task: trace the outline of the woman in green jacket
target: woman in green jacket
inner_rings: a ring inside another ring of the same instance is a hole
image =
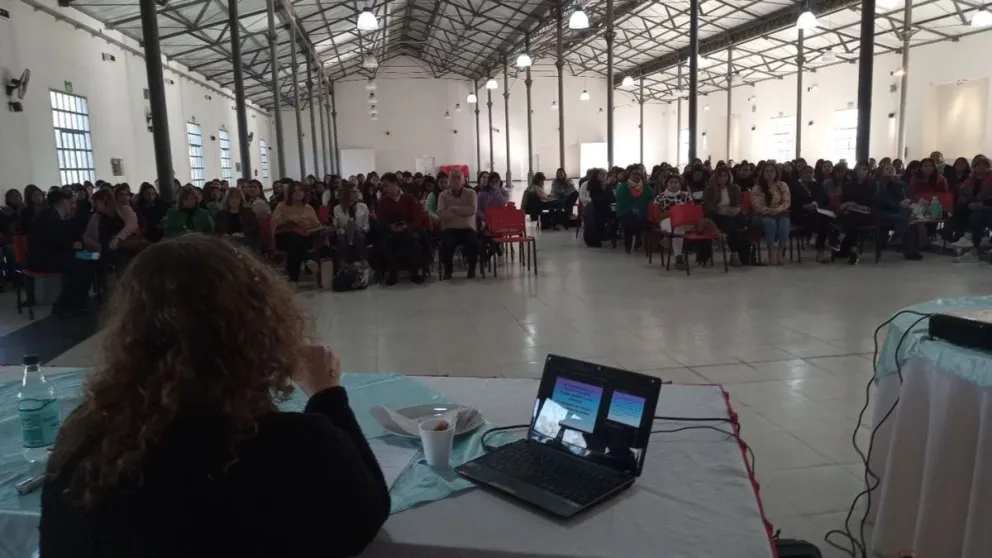
[[[165,233],[167,237],[176,236],[190,232],[211,233],[215,230],[212,216],[209,210],[201,207],[197,203],[196,194],[192,186],[186,185],[179,190],[177,205],[170,208],[166,214],[165,223]]]
[[[618,187],[616,193],[616,213],[624,233],[624,246],[627,253],[631,253],[632,248],[637,249],[640,245],[648,213],[649,206],[654,196],[652,189],[644,182],[643,177],[639,168],[631,168],[628,181],[621,183]]]

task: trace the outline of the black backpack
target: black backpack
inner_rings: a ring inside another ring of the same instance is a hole
[[[364,274],[351,265],[344,265],[334,276],[331,286],[333,291],[340,292],[362,290],[367,287],[367,282]]]
[[[816,546],[803,540],[795,539],[780,538],[775,536],[775,545],[779,558],[823,558],[822,554]]]

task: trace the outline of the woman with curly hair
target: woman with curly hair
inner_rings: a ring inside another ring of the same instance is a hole
[[[340,362],[331,350],[307,342],[303,315],[289,286],[250,253],[214,236],[190,234],[153,245],[132,261],[116,289],[105,328],[104,364],[87,377],[80,406],[67,417],[53,449],[42,495],[39,553],[43,556],[175,556],[332,557],[357,555],[372,541],[390,513],[390,499],[383,475],[349,405],[345,390],[340,385]],[[293,391],[293,381],[310,398],[303,412],[280,412],[276,405]]]

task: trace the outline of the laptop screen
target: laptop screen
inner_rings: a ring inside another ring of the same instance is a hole
[[[549,354],[546,362],[528,434],[530,440],[554,446],[578,456],[591,459],[602,464],[639,475],[642,467],[661,384],[661,379]]]

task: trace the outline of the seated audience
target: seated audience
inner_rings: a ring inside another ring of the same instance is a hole
[[[764,234],[768,252],[768,261],[770,265],[784,265],[783,250],[788,247],[790,227],[790,215],[791,199],[788,186],[780,180],[778,168],[772,163],[766,163],[759,171],[755,187],[751,192],[755,213],[764,228]]]
[[[169,204],[159,198],[157,189],[151,184],[146,182],[142,184],[134,204],[137,213],[140,217],[139,224],[143,225],[143,233],[148,242],[156,242],[164,236],[164,220],[169,208]]]
[[[480,185],[477,191],[478,204],[477,211],[477,217],[485,222],[485,210],[491,207],[504,207],[508,201],[508,194],[504,188],[500,175],[494,172],[489,175],[489,180],[488,184]],[[462,178],[462,186],[464,186],[464,175]]]
[[[257,180],[251,180],[240,190],[243,192],[246,206],[250,208],[255,213],[256,217],[270,216],[273,208],[265,198],[261,182]]]
[[[985,230],[992,226],[992,176],[989,159],[980,154],[973,159],[971,176],[960,186],[958,194],[958,204],[955,208],[955,218],[958,213],[963,214],[958,220],[966,219],[965,229],[967,233],[954,247],[964,249],[972,248],[971,252],[966,252],[958,261],[977,261],[980,251],[981,242],[985,237]]]
[[[25,203],[24,207],[20,213],[20,220],[19,229],[22,234],[30,234],[31,226],[34,218],[46,208],[46,197],[44,192],[35,185],[31,184],[25,187],[24,195]]]
[[[430,218],[433,227],[439,223],[440,219],[437,213],[438,196],[440,191],[436,181],[432,176],[426,176],[424,183],[424,197],[421,201],[425,210]]]
[[[826,174],[826,170],[830,165],[824,165],[824,170],[827,177],[823,182],[823,186],[828,195],[840,195],[844,186],[849,180],[849,174],[847,166],[845,162],[840,162],[833,166],[831,172]]]
[[[655,195],[645,183],[639,169],[632,169],[628,180],[618,187],[616,195],[616,207],[617,217],[623,227],[624,235],[624,249],[629,254],[634,249],[639,248],[648,214],[649,204]]]
[[[214,233],[234,238],[239,242],[255,250],[259,250],[261,246],[258,221],[256,215],[246,204],[243,192],[237,189],[229,189],[223,208],[214,215]]]
[[[819,212],[820,209],[827,210],[831,209],[828,195],[823,186],[816,181],[814,167],[805,166],[799,174],[799,179],[794,185],[790,186],[790,214],[791,224],[802,228],[807,236],[815,234],[816,262],[821,263],[830,263],[830,258],[826,253],[827,239],[831,238],[833,246],[833,219]]]
[[[175,236],[191,232],[212,233],[214,228],[213,219],[209,211],[199,206],[194,189],[190,186],[185,186],[180,189],[177,198],[177,205],[169,208],[165,218],[165,236]]]
[[[711,176],[710,182],[704,191],[703,200],[704,213],[706,217],[714,221],[719,229],[726,237],[728,248],[731,253],[730,265],[741,266],[741,252],[749,249],[747,245],[741,241],[741,233],[746,227],[745,217],[741,213],[741,189],[733,182],[731,173],[728,167],[719,165]]]
[[[840,213],[838,218],[844,237],[840,249],[841,255],[845,255],[852,265],[859,262],[858,248],[862,229],[875,226],[875,217],[872,210],[876,202],[876,184],[868,175],[869,171],[868,162],[862,161],[855,166],[854,179],[846,182],[841,191]]]
[[[920,252],[920,247],[926,245],[928,238],[925,225],[919,223],[911,224],[912,210],[908,188],[896,176],[894,167],[890,164],[885,164],[878,169],[876,204],[876,214],[879,220],[893,225],[894,233],[892,240],[893,246],[902,246],[905,259],[912,260],[919,260],[923,258]]]
[[[938,172],[936,163],[930,159],[922,160],[919,168],[910,180],[909,187],[910,201],[915,201],[921,194],[938,193],[944,193],[948,192],[948,184],[946,178]]]
[[[100,367],[87,374],[79,406],[65,418],[54,447],[41,493],[40,554],[44,556],[169,556],[342,557],[359,555],[373,540],[390,513],[390,497],[384,477],[351,409],[341,381],[341,364],[332,350],[308,342],[304,315],[290,289],[264,263],[212,236],[191,235],[158,244],[136,259],[117,287],[107,324],[108,337]],[[309,399],[301,412],[282,412],[277,405],[298,388]],[[273,479],[298,479],[305,482],[293,489]]]
[[[663,187],[656,195],[653,202],[649,207],[649,219],[652,224],[656,224],[662,232],[682,235],[686,232],[684,227],[673,228],[671,224],[670,212],[672,207],[678,205],[688,205],[693,203],[690,193],[683,186],[681,177],[677,174],[670,174],[667,178]],[[676,269],[684,270],[686,265],[683,249],[683,237],[674,235],[670,240],[670,248],[675,257],[675,263]]]
[[[214,215],[223,208],[223,193],[219,186],[209,185],[204,189],[204,199],[200,206],[210,211],[211,215]]]
[[[477,177],[476,190],[489,183],[489,171],[482,171],[478,173]]]
[[[304,183],[292,182],[287,185],[285,192],[285,200],[277,205],[272,213],[273,232],[276,246],[279,250],[285,252],[285,270],[290,282],[298,282],[302,266],[308,253],[313,247],[312,233],[321,226],[318,217],[312,206],[305,202],[306,194]]]
[[[947,181],[948,189],[956,198],[958,187],[969,177],[971,168],[968,159],[964,157],[958,157],[952,166],[947,167],[944,177]]]
[[[99,252],[103,261],[118,263],[120,258],[130,256],[146,247],[146,242],[141,235],[137,217],[130,205],[119,205],[114,195],[108,190],[101,190],[93,195],[93,204],[94,210],[82,238],[83,247],[89,252]]]
[[[477,200],[476,192],[468,188],[464,188],[464,176],[460,170],[456,169],[449,174],[449,188],[440,194],[438,201],[438,214],[440,218],[441,234],[441,259],[444,280],[452,277],[453,258],[456,247],[461,246],[468,265],[468,278],[474,278],[480,246],[477,230],[477,206],[482,206],[482,200]],[[489,194],[493,195],[493,181],[499,181],[499,175],[493,172],[490,176]]]
[[[25,265],[26,269],[41,272],[62,274],[62,289],[51,313],[57,317],[69,317],[86,312],[86,303],[92,279],[90,262],[79,260],[75,257],[76,251],[82,249],[81,243],[74,241],[69,223],[71,212],[71,198],[60,189],[49,194],[46,208],[40,211],[32,223],[28,241],[28,250]]]
[[[404,264],[410,271],[412,283],[419,284],[424,281],[420,271],[422,263],[420,228],[424,211],[415,197],[401,190],[398,177],[392,173],[387,173],[381,178],[386,188],[378,203],[377,221],[380,225],[379,244],[379,256],[380,266],[376,269],[377,275],[385,274],[385,286],[391,286],[397,284],[399,264]]]
[[[358,260],[363,268],[367,265],[366,242],[366,236],[370,229],[369,209],[361,200],[360,188],[350,184],[341,184],[339,197],[340,203],[333,208],[332,224],[336,232],[335,241],[338,256],[342,263],[348,263]]]

